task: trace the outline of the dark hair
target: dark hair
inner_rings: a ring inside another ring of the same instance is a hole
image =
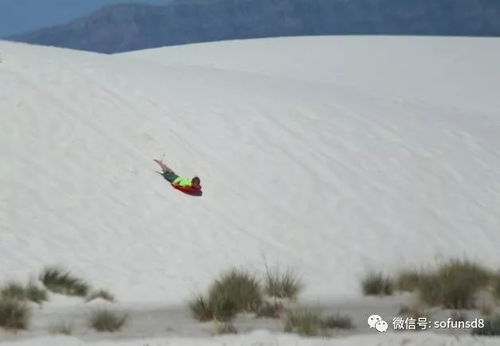
[[[192,183],[195,183],[195,181],[198,186],[200,183],[200,178],[196,176],[193,178],[192,179]]]

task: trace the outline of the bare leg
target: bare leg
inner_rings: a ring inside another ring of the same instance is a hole
[[[160,160],[156,159],[153,160],[161,167],[161,168],[164,173],[167,172],[172,172],[174,171],[167,166]]]

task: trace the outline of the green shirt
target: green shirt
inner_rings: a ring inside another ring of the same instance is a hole
[[[173,185],[174,184],[184,187],[192,186],[192,179],[184,178],[179,176],[173,181]]]

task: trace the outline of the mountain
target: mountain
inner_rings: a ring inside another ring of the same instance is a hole
[[[106,5],[121,3],[124,1],[120,0],[88,0],[84,1],[76,0],[46,0],[42,1],[38,0],[2,0],[0,3],[0,37],[5,37],[39,29],[50,26],[63,24],[67,22],[89,14]],[[166,4],[171,0],[134,0],[134,3],[161,4]]]
[[[221,0],[217,1],[179,1],[163,6],[128,4],[114,5],[103,8],[86,17],[75,20],[67,24],[10,37],[10,40],[107,53],[112,53],[164,46],[199,42],[281,36],[356,34],[494,36],[500,35],[500,2],[488,0],[358,0],[354,1],[338,0]]]

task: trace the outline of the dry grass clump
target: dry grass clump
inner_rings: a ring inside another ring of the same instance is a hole
[[[394,281],[397,290],[401,291],[416,292],[421,302],[431,307],[439,307],[457,310],[479,308],[483,313],[488,315],[492,313],[496,304],[494,297],[500,298],[500,276],[487,268],[472,261],[465,259],[451,259],[439,263],[434,269],[422,270],[403,270],[396,276]],[[382,279],[379,278],[370,280],[372,287],[380,287]]]
[[[70,296],[78,296],[85,297],[88,293],[90,289],[90,285],[85,281],[74,276],[69,272],[59,268],[53,267],[49,267],[44,269],[40,275],[40,280],[48,290],[53,292]]]
[[[259,281],[256,276],[247,271],[236,269],[232,269],[225,273],[217,280],[213,283],[209,290],[209,301],[230,301],[234,305],[237,312],[256,312],[263,300],[262,290]]]
[[[0,299],[17,300],[22,301],[26,300],[26,291],[24,286],[18,283],[14,282],[10,282],[1,289],[0,290]]]
[[[201,322],[209,321],[214,318],[212,308],[209,304],[208,299],[198,294],[191,300],[188,304],[189,309],[193,318]]]
[[[225,322],[229,321],[235,317],[238,312],[257,312],[263,301],[263,296],[259,280],[252,274],[246,271],[237,269],[233,269],[222,274],[219,279],[215,280],[210,287],[207,298],[201,295],[197,295],[187,304],[193,317],[200,321],[207,321],[212,319]]]
[[[48,299],[46,290],[38,287],[34,282],[30,282],[27,286],[23,286],[21,283],[11,282],[6,285],[0,289],[0,298],[5,299],[23,301],[31,301],[40,304]]]
[[[92,313],[89,319],[89,326],[97,331],[102,332],[112,332],[119,331],[125,324],[129,317],[125,314],[118,313],[105,309],[102,310],[97,310]]]
[[[310,310],[302,309],[301,310],[289,311],[287,314],[287,318],[284,331],[290,333],[294,333],[305,336],[319,336],[325,334],[325,329],[323,328],[322,321],[320,315],[316,312]]]
[[[303,286],[298,276],[291,269],[284,272],[277,270],[270,271],[266,265],[266,275],[262,281],[255,275],[246,270],[233,268],[225,272],[209,286],[208,295],[196,294],[187,304],[193,318],[202,322],[213,320],[224,322],[230,321],[239,313],[244,312],[255,313],[257,317],[280,318],[284,313],[284,301],[296,298]]]
[[[233,319],[239,311],[238,310],[236,303],[230,295],[223,291],[212,292],[209,298],[209,306],[212,313],[213,318],[218,321],[223,322],[227,322]]]
[[[362,290],[365,295],[392,295],[394,288],[394,284],[390,278],[386,276],[379,272],[369,272],[362,281],[361,286],[362,284]]]
[[[0,298],[0,327],[7,329],[14,330],[23,329],[27,329],[30,317],[30,310],[25,301],[20,300],[16,299],[6,298]]]
[[[34,283],[35,282],[30,282],[26,287],[25,289],[26,299],[36,303],[41,304],[45,301],[49,300],[48,299],[47,291],[45,289],[41,288]]]
[[[297,274],[293,270],[289,269],[285,271],[281,271],[277,268],[270,271],[266,266],[266,275],[264,281],[264,291],[269,297],[280,298],[287,298],[293,300],[295,300],[303,287],[303,283]]]
[[[470,309],[475,307],[475,299],[476,295],[480,290],[488,287],[492,282],[494,277],[493,273],[484,267],[467,260],[450,260],[443,263],[435,270],[422,276],[418,284],[418,291],[420,299],[427,304],[431,306],[439,306],[452,309]]]
[[[413,292],[417,290],[422,280],[424,279],[425,275],[423,271],[412,269],[409,270],[404,270],[399,273],[396,277],[394,281],[395,281],[395,286],[396,290],[403,292]]]

